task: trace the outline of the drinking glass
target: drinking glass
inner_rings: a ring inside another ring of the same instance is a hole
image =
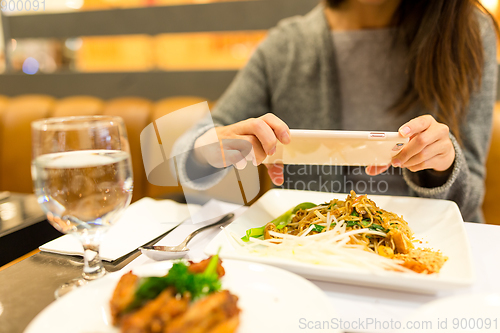
[[[55,295],[59,297],[79,286],[105,275],[105,270],[99,257],[99,246],[103,235],[129,204],[132,196],[133,184],[129,145],[123,120],[119,117],[107,116],[83,116],[43,119],[32,123],[32,175],[35,193],[39,204],[47,215],[48,221],[58,230],[64,233],[73,235],[81,241],[84,251],[84,262],[82,278],[65,283],[57,289]]]

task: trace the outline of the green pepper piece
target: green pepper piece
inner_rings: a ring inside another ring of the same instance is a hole
[[[296,214],[299,210],[304,209],[308,209],[317,206],[315,203],[305,202],[298,205],[279,216],[271,221],[279,230],[283,229],[286,225],[290,223],[294,214]],[[243,241],[248,242],[251,237],[258,238],[263,236],[264,232],[265,226],[253,228],[247,230],[245,236],[241,238]]]
[[[252,228],[247,230],[245,236],[241,238],[243,241],[248,242],[250,238],[251,237],[258,238],[264,235],[264,232],[265,226],[261,226],[263,227]]]
[[[298,212],[298,211],[302,209],[304,210],[316,207],[317,205],[313,203],[309,202],[304,202],[294,207],[292,213],[294,214]]]
[[[294,214],[296,214],[300,209],[304,210],[312,208],[317,206],[316,204],[308,202],[305,202],[300,204],[289,210],[272,221],[270,222],[274,224],[275,224],[278,230],[282,229],[291,222],[292,219]]]
[[[282,229],[284,227],[291,221],[293,212],[293,209],[291,209],[279,216],[275,219],[271,221],[278,229]]]

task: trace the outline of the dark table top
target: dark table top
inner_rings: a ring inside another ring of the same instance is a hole
[[[80,278],[83,270],[83,257],[62,255],[43,252],[39,252],[15,264],[0,270],[0,333],[22,333],[27,326],[36,315],[55,300],[54,292],[60,285],[73,279]],[[34,195],[0,192],[0,251],[2,247],[2,241],[6,242],[14,233],[28,229],[33,225],[45,225],[44,233],[48,229],[55,231],[45,220],[45,215],[38,204]],[[113,262],[103,262],[107,271],[111,272],[118,271],[140,255],[140,251],[135,251]],[[165,235],[162,235],[143,245],[150,245],[155,243]],[[20,247],[25,239],[17,237],[16,242]]]
[[[55,300],[54,293],[57,288],[64,283],[76,278],[81,278],[83,262],[82,257],[72,257],[55,254],[40,252],[5,269],[0,272],[0,333],[21,333],[36,315]],[[119,270],[140,255],[140,251],[136,251],[126,257],[110,263],[104,262],[105,269],[110,272]]]

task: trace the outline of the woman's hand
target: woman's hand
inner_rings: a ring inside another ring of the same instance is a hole
[[[247,161],[252,161],[255,166],[259,165],[269,155],[273,155],[276,151],[276,145],[278,141],[287,145],[290,141],[290,132],[288,126],[280,119],[273,114],[269,113],[257,118],[252,118],[230,125],[211,129],[197,139],[194,146],[195,147],[194,154],[198,161],[207,163],[218,168],[222,167],[221,160],[221,149],[213,143],[216,140],[224,146],[223,156],[224,164],[233,164],[236,168],[241,169],[245,168]],[[282,165],[266,165],[272,180],[275,184],[280,185],[283,181],[283,169]],[[201,149],[204,147],[208,147],[209,143],[215,149]]]
[[[447,171],[452,166],[455,159],[455,150],[449,135],[449,129],[447,125],[437,122],[431,115],[425,115],[413,119],[399,128],[399,133],[404,137],[409,137],[410,141],[397,155],[393,157],[391,164],[395,167],[406,168],[413,172],[427,169],[431,169],[441,172]],[[376,175],[383,172],[388,169],[390,165],[383,167],[367,167],[366,172],[370,175]]]

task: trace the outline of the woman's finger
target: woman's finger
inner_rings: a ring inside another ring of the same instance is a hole
[[[251,143],[253,156],[255,156],[255,160],[254,165],[256,166],[262,163],[262,162],[267,156],[266,152],[265,152],[259,139],[252,135],[246,135],[241,137]]]
[[[290,143],[291,139],[290,135],[290,131],[288,125],[283,121],[275,115],[271,113],[269,113],[262,116],[259,118],[261,119],[269,125],[274,132],[276,137],[281,143],[286,144]]]
[[[284,180],[283,171],[283,164],[265,164],[268,170],[268,173],[273,183],[278,186],[282,185]]]
[[[392,165],[395,167],[400,167],[406,163],[414,156],[418,154],[426,147],[434,143],[440,139],[439,133],[436,133],[436,131],[431,131],[427,130],[427,131],[420,133],[412,138],[406,146],[396,155],[392,159]]]
[[[369,175],[371,176],[375,176],[386,171],[391,165],[392,164],[389,164],[385,166],[368,166],[365,168],[365,172]]]
[[[219,142],[219,145],[222,141],[223,148],[226,150],[235,150],[239,151],[246,160],[251,161],[256,161],[254,150],[249,138],[245,138],[241,136],[236,139],[224,139]],[[266,156],[264,152],[261,153],[264,157]]]
[[[415,172],[432,168],[429,166],[440,164],[442,163],[443,158],[445,158],[445,155],[437,155],[430,159],[422,162],[420,163],[407,168],[409,170],[413,172]]]
[[[410,137],[416,134],[423,132],[431,126],[431,125],[437,121],[430,115],[424,115],[413,119],[408,122],[400,127],[398,131],[404,137]]]
[[[247,160],[239,150],[224,150],[224,156],[223,154],[224,162],[223,160],[224,166],[234,165],[237,169],[242,169],[246,168]]]
[[[423,149],[417,154],[413,156],[400,166],[403,167],[409,168],[423,163],[430,160],[436,156],[444,154],[447,150],[446,143],[440,141],[436,141]]]
[[[239,162],[234,163],[234,166],[239,170],[243,170],[247,165],[247,160],[244,158],[243,158],[238,161]]]
[[[262,147],[267,155],[272,155],[275,151],[277,140],[276,136],[274,132],[268,124],[263,120],[259,118],[253,118],[241,122],[239,128],[240,126],[241,135],[253,135],[259,140]]]
[[[240,136],[236,139],[227,139],[214,143],[196,148],[208,163],[216,168],[220,168],[239,163],[238,166],[247,165],[240,160],[251,160],[255,166],[261,163],[267,156],[262,147],[258,139],[255,136],[248,135],[244,136]]]

